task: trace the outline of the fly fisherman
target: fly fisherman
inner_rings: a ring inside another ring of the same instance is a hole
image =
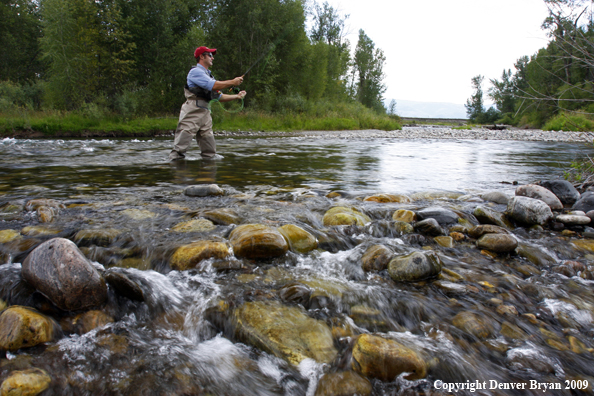
[[[209,69],[213,64],[214,57],[216,50],[202,46],[195,49],[194,56],[198,62],[196,66],[191,69],[187,77],[187,81],[184,91],[187,100],[182,106],[175,135],[173,148],[169,155],[170,160],[183,159],[191,144],[192,140],[195,136],[201,150],[201,156],[205,159],[212,159],[216,153],[216,146],[212,128],[212,119],[209,108],[209,102],[214,99],[224,102],[245,98],[246,92],[242,91],[234,95],[222,94],[218,91],[240,85],[243,81],[243,76],[225,81],[218,81],[213,78]]]

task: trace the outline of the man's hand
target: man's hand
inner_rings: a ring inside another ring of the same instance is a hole
[[[239,86],[243,81],[243,76],[239,76],[241,77],[237,77],[232,80],[232,81],[234,85],[235,86]]]
[[[237,94],[237,98],[239,99],[243,99],[246,95],[247,94],[246,91],[241,91]]]

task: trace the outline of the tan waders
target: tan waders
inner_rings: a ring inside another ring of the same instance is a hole
[[[170,160],[180,159],[185,157],[185,152],[190,148],[193,138],[196,137],[197,142],[201,150],[201,156],[205,159],[213,158],[216,153],[216,145],[212,128],[212,118],[208,106],[208,102],[202,99],[197,99],[195,95],[185,88],[184,92],[187,100],[182,106],[178,123],[175,135],[173,149],[168,156]]]

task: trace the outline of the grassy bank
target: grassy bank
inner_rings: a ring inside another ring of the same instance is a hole
[[[40,137],[82,137],[106,135],[124,137],[154,136],[159,133],[175,130],[177,123],[177,115],[157,117],[131,117],[127,118],[101,112],[93,112],[27,111],[23,110],[0,114],[0,136],[6,137],[30,135]],[[306,111],[299,111],[268,113],[243,109],[237,113],[232,104],[219,105],[215,104],[212,108],[215,130],[295,131],[306,130],[347,130],[370,129],[391,130],[402,129],[398,117],[378,114],[362,106],[350,104],[334,106],[330,108],[320,105]]]

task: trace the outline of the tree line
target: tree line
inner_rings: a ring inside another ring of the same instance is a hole
[[[184,100],[183,89],[187,73],[196,62],[192,53],[197,46],[204,45],[218,50],[212,72],[217,79],[229,79],[247,73],[242,88],[249,92],[244,106],[268,112],[297,111],[306,103],[319,101],[356,102],[384,114],[383,97],[385,90],[383,68],[386,56],[361,29],[352,55],[344,24],[349,15],[342,15],[327,3],[314,3],[308,8],[303,0],[2,0],[0,11],[0,47],[3,53],[0,59],[0,111],[12,108],[107,111],[127,116],[175,114]],[[309,17],[311,29],[305,28]]]
[[[550,13],[541,26],[546,30],[550,39],[549,44],[530,57],[524,56],[517,60],[513,69],[504,70],[500,79],[490,79],[492,86],[486,94],[494,101],[497,109],[484,110],[482,84],[484,77],[479,75],[472,78],[473,94],[466,104],[467,114],[472,121],[483,123],[499,122],[514,125],[551,129],[582,130],[593,130],[594,100],[594,15],[592,11],[592,2],[583,0],[544,0]]]

